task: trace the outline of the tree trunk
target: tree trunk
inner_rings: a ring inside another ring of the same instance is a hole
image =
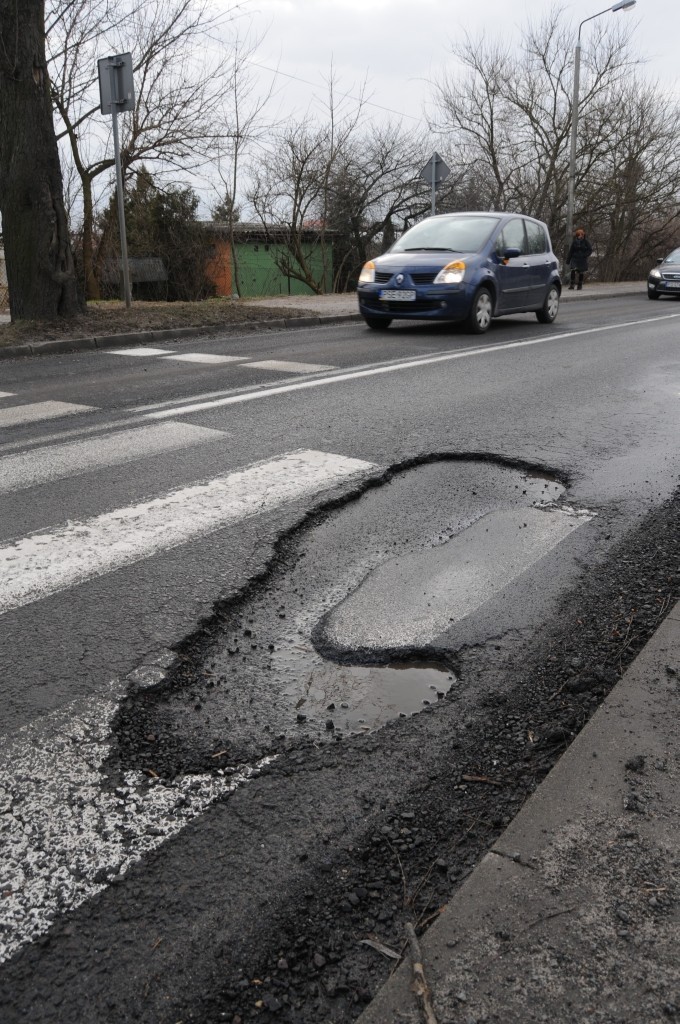
[[[50,319],[57,315],[73,316],[80,308],[76,284],[76,275],[63,196],[63,183],[54,129],[50,91],[45,59],[44,0],[0,0],[0,188],[0,206],[12,319]]]

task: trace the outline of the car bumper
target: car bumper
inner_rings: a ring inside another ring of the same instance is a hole
[[[671,295],[680,296],[680,280],[676,281],[669,281],[662,279],[655,279],[649,278],[647,284],[648,292],[660,295]]]
[[[379,297],[387,286],[381,285],[366,285],[358,287],[357,292],[360,313],[366,317],[393,319],[444,320],[452,321],[463,320],[468,314],[475,290],[474,286],[463,283],[459,285],[435,286],[421,286],[415,288],[415,300],[405,301],[386,301]]]

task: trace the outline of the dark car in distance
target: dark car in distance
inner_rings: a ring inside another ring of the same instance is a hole
[[[652,269],[648,276],[647,289],[649,299],[656,300],[663,295],[669,295],[680,296],[680,248],[676,248],[664,258],[657,260],[657,266]]]
[[[493,317],[515,313],[534,312],[541,323],[551,324],[558,314],[561,290],[558,262],[554,254],[546,225],[533,218],[517,214],[468,212],[430,216],[405,232],[388,252],[365,264],[360,274],[357,292],[360,312],[369,327],[377,330],[386,329],[393,319],[403,319],[464,322],[473,334],[486,332]]]

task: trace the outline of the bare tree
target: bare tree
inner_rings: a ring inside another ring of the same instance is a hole
[[[331,68],[328,84],[327,118],[310,118],[280,127],[252,175],[253,183],[247,196],[263,225],[275,225],[286,234],[285,253],[277,258],[281,271],[319,293],[330,286],[331,255],[333,260],[333,287],[338,290],[354,286],[360,265],[382,245],[392,243],[397,221],[423,213],[430,193],[418,174],[428,152],[422,134],[410,133],[398,125],[377,125],[366,118],[363,86],[352,105],[341,94]]]
[[[108,135],[108,124],[99,114],[96,59],[112,51],[132,51],[136,98],[136,109],[123,119],[121,158],[125,178],[136,164],[159,164],[166,170],[191,170],[213,155],[218,139],[219,110],[229,65],[222,59],[207,60],[207,39],[226,18],[233,17],[242,5],[233,3],[223,12],[214,14],[209,0],[48,0],[49,19],[47,28],[48,50],[53,82],[52,96],[59,119],[58,136],[66,141],[80,180],[83,220],[83,263],[88,298],[99,294],[94,266],[93,235],[95,203],[94,184],[104,174],[108,178],[114,162]]]
[[[221,137],[218,144],[216,159],[221,188],[220,202],[213,212],[219,211],[227,224],[233,272],[233,281],[237,294],[241,293],[238,254],[235,238],[234,226],[240,216],[239,192],[241,185],[242,164],[245,157],[261,148],[263,142],[277,126],[266,114],[273,92],[273,86],[259,93],[254,87],[253,58],[261,41],[246,33],[243,37],[237,34],[231,43],[231,68],[221,121]]]
[[[0,0],[0,200],[12,319],[47,318],[73,315],[79,308],[74,264],[63,197],[63,184],[53,121],[49,80],[45,55],[44,6],[42,0]]]
[[[476,196],[480,207],[522,211],[547,221],[553,238],[563,238],[567,193],[571,120],[574,32],[557,9],[544,19],[524,29],[517,53],[488,35],[476,42],[468,37],[453,49],[461,69],[434,84],[438,114],[432,126],[456,153],[456,164],[477,183]],[[680,179],[673,141],[680,125],[677,103],[654,104],[650,91],[635,77],[640,61],[631,50],[630,33],[616,20],[592,29],[582,63],[576,185],[577,217],[587,223],[604,255],[600,264],[603,275],[624,275],[626,262],[653,244],[653,240],[676,213]]]

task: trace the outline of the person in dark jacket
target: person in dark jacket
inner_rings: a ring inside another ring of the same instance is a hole
[[[573,290],[578,276],[577,290],[582,290],[584,275],[588,269],[588,259],[592,253],[592,247],[587,237],[583,228],[577,228],[576,230],[567,255],[567,263],[571,268],[569,290]]]

